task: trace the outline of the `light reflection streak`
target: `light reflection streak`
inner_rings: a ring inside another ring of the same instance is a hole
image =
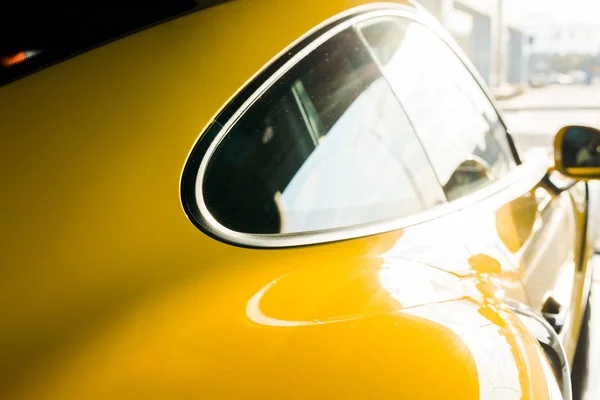
[[[370,315],[358,315],[332,319],[322,320],[315,319],[311,320],[286,320],[270,317],[266,315],[261,311],[260,302],[267,291],[275,286],[277,282],[286,276],[283,276],[271,282],[264,287],[251,297],[247,304],[246,311],[247,317],[253,322],[264,326],[281,327],[298,327],[305,326],[329,324],[360,319]]]

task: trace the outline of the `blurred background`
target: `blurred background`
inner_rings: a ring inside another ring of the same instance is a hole
[[[420,4],[430,11],[452,35],[470,58],[504,110],[503,116],[521,149],[525,151],[533,147],[550,146],[554,135],[560,127],[569,124],[581,124],[600,127],[600,0],[419,0]]]

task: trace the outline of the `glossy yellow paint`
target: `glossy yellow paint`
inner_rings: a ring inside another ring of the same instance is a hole
[[[254,74],[293,41],[329,17],[369,0],[304,1],[293,4],[283,0],[238,0],[177,19],[103,46],[0,88],[1,151],[0,174],[4,187],[0,205],[2,226],[0,302],[0,397],[4,399],[43,398],[328,398],[500,398],[547,399],[548,394],[537,342],[503,302],[508,298],[531,304],[528,284],[523,285],[524,248],[535,248],[535,221],[543,214],[533,202],[534,185],[500,193],[472,208],[399,231],[339,243],[284,250],[250,250],[226,245],[204,235],[188,221],[179,199],[179,179],[189,151],[210,119]],[[514,216],[508,228],[500,226],[506,214]]]

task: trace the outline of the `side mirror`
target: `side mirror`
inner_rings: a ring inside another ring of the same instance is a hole
[[[600,131],[593,128],[581,126],[567,126],[559,130],[555,138],[554,147],[555,168],[564,175],[578,179],[600,179]]]

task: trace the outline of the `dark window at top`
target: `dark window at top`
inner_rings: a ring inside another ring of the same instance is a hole
[[[19,3],[6,2],[6,8],[0,6],[0,79],[0,86],[60,61],[126,35],[184,14],[225,2],[226,0],[149,0],[136,5],[87,1],[68,4],[57,4],[51,1],[46,5],[23,3],[22,9],[18,10]]]
[[[325,230],[358,225],[411,214],[444,201],[444,195],[406,116],[376,65],[353,30],[346,30],[320,46],[285,74],[244,113],[227,134],[210,159],[204,178],[203,195],[208,210],[225,227],[244,233],[290,233]]]

